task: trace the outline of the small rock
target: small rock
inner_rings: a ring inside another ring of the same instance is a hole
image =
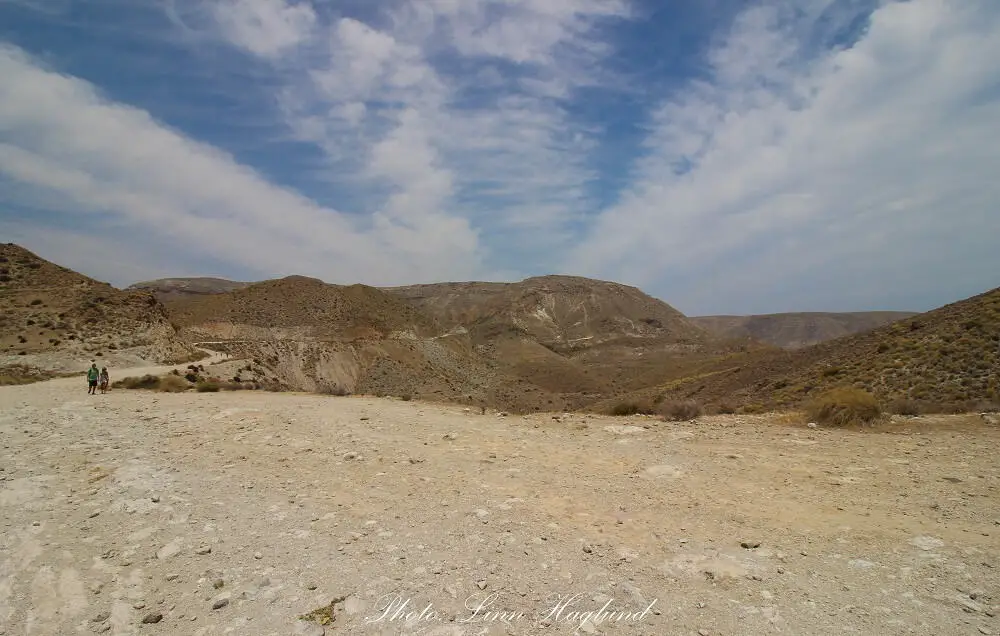
[[[710,636],[710,634],[709,630],[705,629],[699,629],[697,633],[701,636]]]
[[[305,585],[306,589],[310,591],[316,590],[318,586],[314,583],[310,582]]]
[[[206,555],[211,553],[213,549],[209,546],[204,546],[195,550],[195,554],[200,555]]]
[[[155,495],[150,498],[152,503],[159,503],[161,499],[160,500],[160,496]]]
[[[747,540],[740,543],[741,547],[748,549],[755,549],[761,546],[761,541]]]
[[[584,544],[582,548],[584,552],[589,554],[593,552],[593,547],[589,544]]]
[[[171,582],[175,581],[179,578],[179,574],[168,574],[165,578],[166,581]]]
[[[88,518],[94,518],[100,515],[100,511],[94,511],[88,515]]]
[[[485,580],[481,580],[476,583],[477,587],[481,590],[485,590],[487,586],[487,582]]]
[[[230,601],[229,597],[225,597],[214,600],[212,604],[212,609],[215,610],[221,609],[229,605]]]
[[[140,601],[133,604],[133,609],[140,610],[146,607],[145,603]]]
[[[90,620],[98,623],[106,621],[110,618],[110,612],[106,611],[102,611],[97,614]]]
[[[985,627],[980,626],[979,628],[978,626],[978,631],[982,634],[988,636],[992,635],[992,631]]]
[[[808,428],[813,429],[817,428],[817,423],[813,422],[811,422],[807,424],[807,426]]]
[[[297,636],[325,636],[326,632],[324,627],[314,623],[303,621],[299,621],[294,630],[294,634]]]
[[[354,451],[351,451],[344,454],[343,459],[346,460],[355,460],[359,458],[360,456],[358,452]]]
[[[144,624],[152,624],[159,623],[163,617],[162,613],[158,612],[153,612],[148,614],[140,621]]]
[[[458,437],[456,433],[448,433],[443,436],[444,441],[445,440],[456,440]]]
[[[253,556],[255,560],[256,559],[259,560],[263,558],[263,555],[259,552],[255,552]]]
[[[213,583],[213,588],[216,589],[220,589],[224,586],[224,582],[223,579],[216,579]]]

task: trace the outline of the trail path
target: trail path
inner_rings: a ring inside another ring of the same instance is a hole
[[[0,633],[5,635],[124,634],[212,635],[369,634],[601,634],[660,635],[1000,634],[995,612],[1000,593],[1000,468],[995,460],[1000,431],[976,418],[921,418],[900,434],[849,433],[777,424],[765,417],[723,416],[674,425],[640,417],[500,417],[416,402],[256,392],[165,394],[121,390],[90,397],[78,377],[0,390]],[[332,624],[323,627],[297,618],[338,598]],[[646,614],[625,622],[571,614],[602,609]],[[380,611],[394,594],[414,612],[417,621]],[[497,594],[489,609],[506,611],[507,622],[468,609]],[[561,613],[553,613],[555,594],[572,599]],[[128,369],[129,375],[165,369]]]

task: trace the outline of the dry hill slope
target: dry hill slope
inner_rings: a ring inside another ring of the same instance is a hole
[[[708,338],[705,331],[688,320],[682,313],[636,288],[615,283],[578,277],[554,275],[530,278],[516,283],[461,282],[386,288],[389,292],[404,298],[448,327],[465,327],[478,342],[503,333],[519,333],[530,337],[542,345],[561,351],[574,351],[622,339],[668,339],[676,343],[701,344]]]
[[[165,362],[192,357],[194,350],[181,342],[167,318],[164,308],[151,294],[143,292],[125,292],[52,263],[17,245],[2,244],[0,251],[0,365],[17,369],[19,373],[49,369],[71,371],[84,369],[94,357],[131,363],[141,360]]]
[[[798,404],[824,390],[837,386],[852,386],[869,390],[886,402],[906,397],[930,409],[961,410],[977,408],[981,403],[1000,399],[1000,293],[998,289],[862,333],[830,341],[795,351],[735,357],[717,366],[712,374],[673,383],[665,387],[668,398],[693,398],[710,404],[728,399],[755,406],[777,406]]]
[[[125,291],[147,291],[153,293],[161,302],[186,297],[224,293],[247,287],[254,283],[233,281],[225,279],[210,277],[190,277],[186,278],[170,278],[139,282],[129,286]]]
[[[306,277],[296,276],[254,284],[228,293],[178,298],[168,302],[171,319],[190,342],[224,341],[222,347],[243,361],[229,370],[242,378],[274,383],[292,389],[315,391],[342,391],[436,399],[522,411],[534,410],[545,404],[561,409],[569,405],[543,389],[508,374],[473,349],[466,334],[446,332],[437,322],[398,297],[376,288],[361,285],[339,286]]]
[[[916,312],[871,311],[839,313],[819,312],[806,312],[735,316],[701,316],[689,318],[692,322],[721,337],[734,338],[751,338],[787,349],[795,349],[870,330],[885,324],[913,316]]]

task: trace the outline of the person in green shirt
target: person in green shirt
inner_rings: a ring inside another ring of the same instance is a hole
[[[87,373],[88,387],[88,394],[96,394],[100,372],[97,367],[96,363],[93,363]]]

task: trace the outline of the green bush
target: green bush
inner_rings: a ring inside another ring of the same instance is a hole
[[[196,384],[196,392],[216,392],[220,391],[221,387],[220,383],[215,381],[209,380],[207,381],[201,381]]]

